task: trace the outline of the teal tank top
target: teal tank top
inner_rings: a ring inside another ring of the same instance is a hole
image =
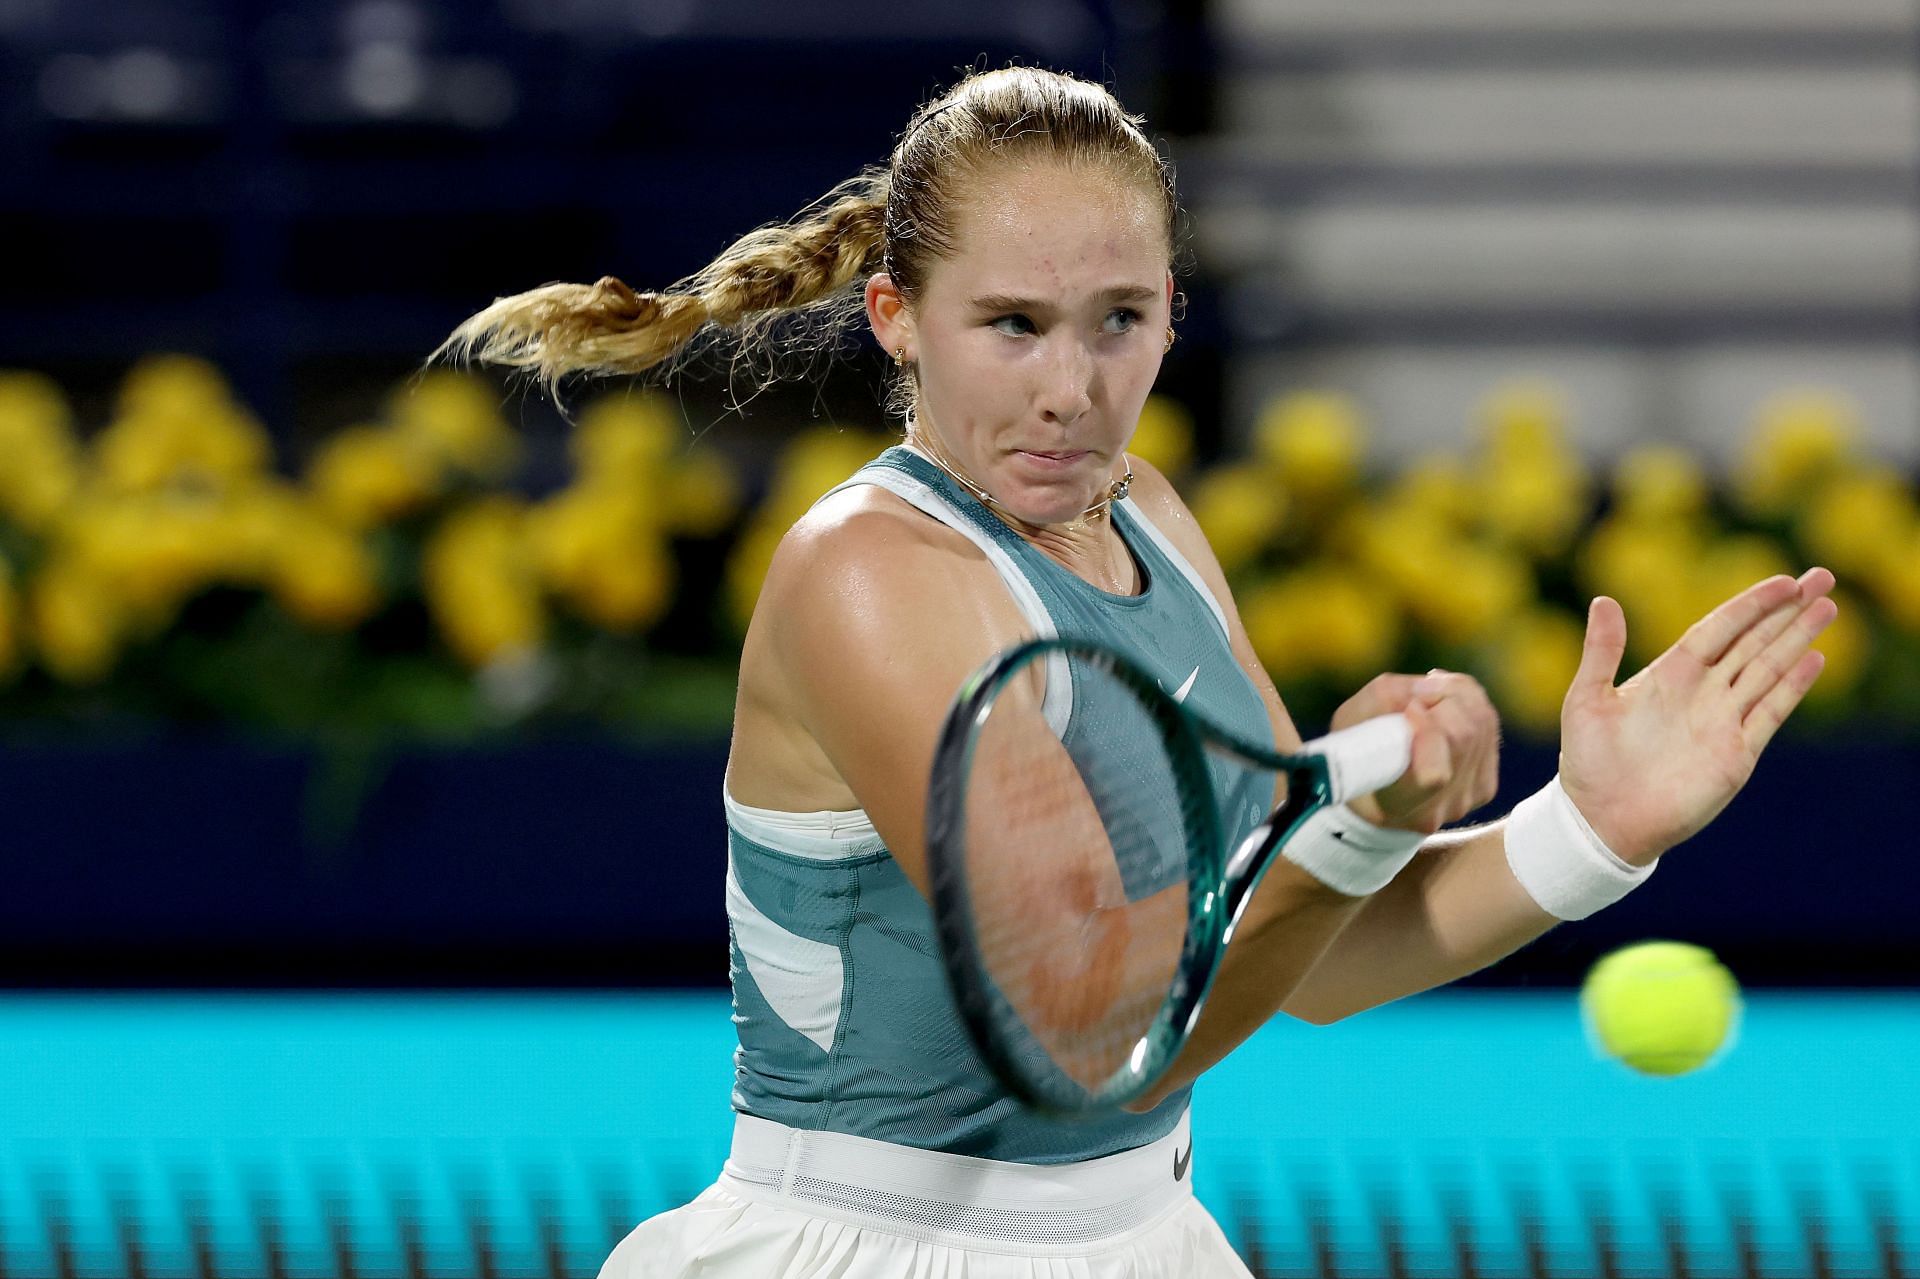
[[[1035,1164],[1086,1160],[1147,1144],[1171,1131],[1189,1102],[1184,1088],[1149,1112],[1064,1121],[1035,1115],[1003,1092],[974,1051],[946,985],[928,905],[895,863],[863,812],[786,814],[742,806],[726,796],[733,1017],[739,1037],[732,1105],[739,1111],[797,1128],[833,1131],[950,1153]],[[971,539],[991,560],[1035,633],[1092,639],[1124,652],[1201,715],[1259,743],[1273,741],[1265,705],[1231,650],[1221,607],[1179,551],[1127,499],[1113,504],[1115,526],[1140,569],[1141,589],[1135,596],[1115,596],[1085,582],[1028,544],[931,462],[905,447],[891,448],[842,485],[878,484]],[[1225,833],[1235,841],[1264,816],[1271,786],[1239,778],[1222,795]],[[1064,731],[1066,742],[1099,734],[1098,707],[1074,704]]]

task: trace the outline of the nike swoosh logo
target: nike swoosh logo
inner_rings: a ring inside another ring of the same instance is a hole
[[[1174,1163],[1174,1175],[1176,1182],[1183,1180],[1189,1167],[1193,1150],[1191,1141],[1184,1154],[1176,1151]]]
[[[1200,669],[1196,666],[1181,686],[1173,695],[1173,699],[1178,703],[1183,703],[1196,681]]]

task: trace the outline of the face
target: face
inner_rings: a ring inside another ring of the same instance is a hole
[[[904,346],[920,372],[915,427],[1015,516],[1037,525],[1070,521],[1101,498],[1123,471],[1120,458],[1160,367],[1172,287],[1162,205],[1156,192],[1096,169],[1011,161],[976,186],[957,211],[954,255],[934,264],[914,305],[892,316],[894,337],[875,326],[889,351]]]

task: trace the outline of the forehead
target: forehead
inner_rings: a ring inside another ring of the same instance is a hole
[[[954,211],[952,256],[931,267],[928,290],[1002,293],[1027,296],[1099,290],[1118,284],[1143,284],[1158,290],[1169,265],[1164,208],[1159,192],[1100,167],[1041,162],[1007,161],[965,178]]]

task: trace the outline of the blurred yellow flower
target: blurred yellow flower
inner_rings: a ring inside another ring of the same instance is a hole
[[[274,477],[225,495],[214,508],[207,534],[213,576],[218,580],[237,584],[263,586],[269,583],[276,562],[283,553],[291,553],[293,544],[314,516],[306,498],[292,486]]]
[[[183,602],[223,577],[229,551],[223,543],[222,500],[217,493],[187,490],[113,496],[94,493],[65,508],[52,539],[64,554],[112,594],[131,628],[150,635],[170,624]]]
[[[1762,516],[1776,516],[1788,512],[1812,490],[1815,482],[1847,461],[1859,431],[1858,414],[1852,402],[1840,393],[1809,389],[1779,393],[1764,403],[1756,416],[1755,427],[1740,456],[1734,474],[1734,493],[1744,509]]]
[[[1194,428],[1191,415],[1181,403],[1166,396],[1156,394],[1147,397],[1134,434],[1127,449],[1170,477],[1178,477],[1191,462],[1194,448]]]
[[[1565,454],[1567,413],[1564,392],[1553,383],[1542,380],[1517,380],[1497,386],[1483,401],[1480,407],[1482,438],[1489,453],[1499,459]]]
[[[656,622],[671,603],[674,573],[664,538],[646,501],[630,489],[606,483],[571,488],[527,512],[525,532],[541,576],[576,612],[606,628],[629,634]]]
[[[1818,486],[1801,511],[1798,526],[1801,540],[1815,561],[1845,575],[1870,574],[1891,547],[1905,543],[1920,521],[1910,479],[1885,466],[1860,466],[1842,470]]]
[[[270,583],[275,598],[292,616],[317,629],[339,631],[351,628],[369,616],[379,604],[378,570],[370,550],[354,532],[317,517],[290,531],[282,553],[272,563]]]
[[[1418,626],[1443,643],[1458,644],[1479,642],[1503,625],[1532,600],[1536,585],[1525,561],[1507,551],[1470,542],[1458,542],[1446,549],[1444,570],[1422,581],[1406,602]]]
[[[121,389],[118,416],[93,441],[93,455],[101,478],[111,490],[143,492],[171,484],[220,488],[245,483],[263,474],[272,457],[271,441],[258,422],[232,399],[224,381],[209,363],[189,357],[165,356],[144,360],[129,373]]]
[[[1920,528],[1911,528],[1890,543],[1874,561],[1864,576],[1864,583],[1892,623],[1909,634],[1920,635]]]
[[[71,414],[65,398],[51,379],[25,372],[0,372],[0,514],[28,532],[40,532],[72,497],[81,483],[80,451],[72,433]]]
[[[71,409],[65,394],[54,380],[43,374],[22,370],[0,370],[0,421],[24,419],[66,431],[71,431]]]
[[[230,386],[218,368],[206,359],[180,354],[159,354],[144,358],[134,365],[123,380],[117,398],[119,415],[128,416],[192,417],[228,407],[232,400]]]
[[[8,680],[17,672],[23,652],[22,637],[20,631],[19,606],[10,565],[4,559],[0,559],[0,681]]]
[[[1561,609],[1540,605],[1523,612],[1501,631],[1489,648],[1488,680],[1493,699],[1504,721],[1521,730],[1542,737],[1550,737],[1558,731],[1561,707],[1581,658],[1584,641],[1584,624]]]
[[[583,617],[606,629],[628,635],[644,631],[658,621],[672,603],[675,578],[673,563],[665,543],[656,536],[623,546],[601,545],[585,564],[568,601]]]
[[[1283,525],[1288,511],[1287,495],[1270,468],[1241,461],[1217,466],[1204,473],[1193,487],[1191,509],[1224,571],[1231,575],[1273,544]]]
[[[1363,506],[1350,513],[1334,530],[1332,542],[1363,564],[1405,604],[1427,590],[1434,579],[1446,572],[1450,553],[1460,541],[1443,519],[1424,507],[1401,503],[1380,502]]]
[[[1550,452],[1495,452],[1485,460],[1478,485],[1482,524],[1497,540],[1540,558],[1559,556],[1569,547],[1587,515],[1587,481],[1584,468],[1572,457]]]
[[[1447,524],[1431,512],[1416,506],[1379,503],[1357,510],[1338,527],[1335,540],[1385,585],[1419,630],[1444,643],[1473,642],[1532,598],[1535,583],[1527,563],[1508,551],[1456,536]]]
[[[371,425],[340,430],[325,441],[309,463],[306,479],[321,507],[332,517],[351,528],[365,530],[418,511],[440,491],[440,473],[437,464],[416,440]]]
[[[1693,621],[1694,592],[1689,587],[1695,563],[1706,541],[1700,529],[1689,521],[1629,519],[1616,515],[1602,522],[1588,537],[1577,559],[1579,580],[1589,594],[1611,596],[1621,604],[1627,620],[1628,651],[1635,661],[1644,663],[1666,649]]]
[[[1357,406],[1344,394],[1327,391],[1299,391],[1280,396],[1260,416],[1253,431],[1256,456],[1273,467],[1296,500],[1317,510],[1350,489],[1358,477],[1364,446],[1364,435]]]
[[[1669,520],[1689,518],[1705,510],[1710,488],[1708,477],[1693,452],[1672,445],[1646,445],[1633,448],[1621,459],[1613,479],[1615,511],[1631,520]]]
[[[675,532],[701,538],[717,536],[728,528],[739,513],[744,500],[742,484],[734,468],[722,455],[710,449],[696,449],[678,460],[671,468],[663,521],[664,525]]]
[[[121,618],[111,592],[84,568],[67,559],[53,559],[40,566],[29,584],[27,598],[27,625],[41,666],[58,680],[75,685],[96,684],[107,676],[118,658],[122,639]]]
[[[804,430],[782,451],[763,510],[784,529],[798,519],[817,500],[886,448],[889,441],[865,433],[824,426]]]
[[[1445,525],[1454,532],[1464,532],[1480,515],[1481,503],[1479,487],[1465,462],[1453,454],[1433,453],[1418,458],[1396,476],[1386,493],[1386,505],[1408,508]]]
[[[1308,656],[1312,618],[1288,592],[1284,578],[1260,581],[1239,592],[1238,607],[1249,641],[1262,664],[1278,683],[1311,675],[1311,662]]]
[[[1476,469],[1479,524],[1500,542],[1542,558],[1563,554],[1587,513],[1587,469],[1566,438],[1564,397],[1557,387],[1543,382],[1515,382],[1496,388],[1481,405],[1483,445]]]
[[[388,416],[396,433],[448,467],[481,480],[501,480],[511,473],[519,459],[520,443],[500,411],[498,396],[490,384],[474,376],[447,369],[437,369],[398,389],[388,400]]]
[[[1735,534],[1720,538],[1710,544],[1696,562],[1691,579],[1692,612],[1697,619],[1728,599],[1764,579],[1779,574],[1796,575],[1796,567],[1783,547],[1771,538],[1757,534]]]
[[[747,526],[731,551],[726,568],[726,596],[729,613],[738,629],[744,634],[752,617],[772,559],[790,524],[757,516]]]
[[[663,471],[691,439],[678,407],[665,396],[653,390],[604,395],[584,410],[568,441],[578,474],[589,482],[614,481],[638,485],[651,494],[661,489]]]
[[[1277,680],[1296,679],[1323,673],[1350,681],[1368,678],[1386,666],[1401,642],[1400,616],[1388,594],[1354,566],[1325,561],[1304,567],[1275,580],[1258,584],[1245,593],[1242,618],[1257,654]]]
[[[267,437],[255,421],[236,408],[210,410],[202,416],[170,416],[152,412],[118,418],[98,435],[93,444],[94,461],[105,484],[116,491],[145,492],[171,484],[207,487],[227,487],[250,480],[265,471],[271,452]]]
[[[521,505],[502,497],[489,497],[449,515],[430,536],[422,556],[422,578],[429,607],[449,648],[467,665],[477,670],[500,658],[535,649],[545,642],[546,618],[535,568],[523,537],[526,513]]]
[[[1825,656],[1825,665],[1807,695],[1808,704],[1818,706],[1830,706],[1843,702],[1858,686],[1872,656],[1873,636],[1859,601],[1848,592],[1836,589],[1832,596],[1838,606],[1838,613],[1813,646]]]

